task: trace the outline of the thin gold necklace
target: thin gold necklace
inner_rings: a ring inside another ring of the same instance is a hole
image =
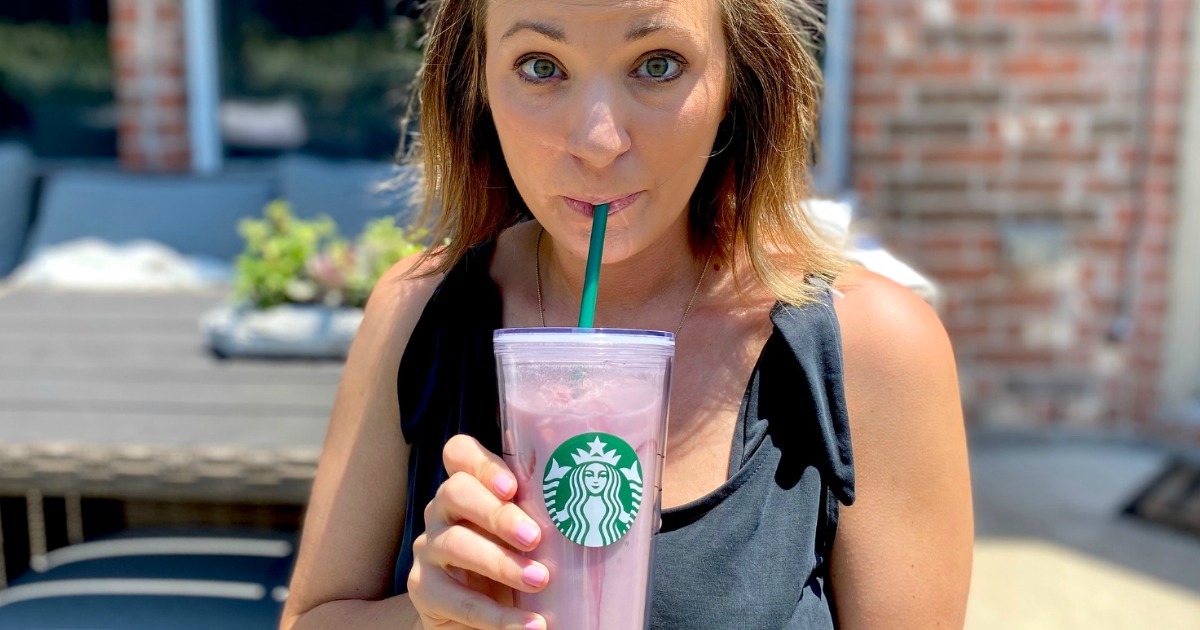
[[[541,327],[546,327],[540,273],[540,246],[544,232],[544,228],[540,228],[535,247],[535,274],[540,320]],[[696,298],[701,287],[712,257],[712,251],[708,255],[695,288],[687,304],[681,319],[673,334],[678,335],[685,323]]]

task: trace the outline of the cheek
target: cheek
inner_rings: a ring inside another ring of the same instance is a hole
[[[557,148],[554,130],[550,127],[552,119],[544,111],[513,94],[513,88],[503,86],[489,90],[489,104],[499,140],[512,177],[519,187],[528,184],[527,174],[533,172],[544,173],[546,168],[544,162],[552,156]]]
[[[702,82],[673,107],[657,110],[643,127],[645,134],[653,139],[651,149],[663,159],[672,161],[676,166],[683,166],[687,163],[700,161],[711,152],[718,125],[724,116],[724,101],[720,83]]]
[[[679,117],[681,125],[686,125],[690,138],[704,146],[705,151],[710,148],[718,126],[725,114],[724,81],[719,77],[715,77],[704,83],[702,88],[695,90],[684,104]]]
[[[661,201],[669,210],[681,205],[692,195],[713,150],[713,144],[720,117],[712,111],[718,106],[717,101],[701,95],[686,99],[669,113],[655,116],[644,125],[643,159],[655,174],[653,178],[660,189]],[[671,220],[671,214],[663,214],[663,220]]]
[[[528,123],[528,117],[519,106],[515,106],[512,99],[506,94],[504,89],[500,88],[489,92],[489,103],[495,127],[500,140],[506,151],[519,151],[526,136],[518,131],[527,129]]]

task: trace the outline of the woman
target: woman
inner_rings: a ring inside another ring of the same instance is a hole
[[[421,83],[422,157],[430,198],[441,206],[435,241],[448,243],[427,257],[401,261],[377,284],[346,365],[314,487],[283,628],[545,628],[541,616],[512,607],[513,590],[536,592],[550,579],[544,567],[521,556],[546,536],[513,502],[516,479],[500,458],[491,334],[496,327],[571,326],[576,318],[594,205],[611,202],[595,325],[677,331],[652,611],[654,628],[924,628],[962,626],[971,564],[972,522],[965,441],[952,352],[937,316],[909,291],[867,271],[846,269],[793,208],[808,193],[803,175],[814,131],[819,75],[798,25],[810,8],[765,0],[443,0],[432,25]]]

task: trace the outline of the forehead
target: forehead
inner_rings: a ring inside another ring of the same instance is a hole
[[[569,31],[584,27],[590,33],[616,26],[681,28],[703,36],[716,25],[713,21],[719,0],[485,0],[487,8],[487,29],[489,40],[511,33],[514,26],[534,19],[544,26],[555,27],[567,40],[572,35]]]

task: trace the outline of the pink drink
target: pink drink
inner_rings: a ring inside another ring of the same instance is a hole
[[[538,594],[517,593],[516,606],[543,614],[551,629],[588,630],[642,628],[647,626],[654,536],[658,528],[661,476],[673,336],[649,331],[581,331],[573,329],[498,330],[495,337],[501,390],[504,458],[518,477],[517,503],[542,529],[541,543],[528,556],[548,566],[550,584]]]

